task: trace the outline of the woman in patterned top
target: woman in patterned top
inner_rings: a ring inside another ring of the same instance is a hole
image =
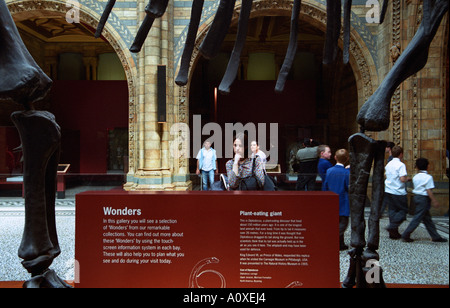
[[[226,165],[227,174],[228,178],[228,184],[231,190],[235,190],[239,188],[239,184],[241,179],[248,177],[252,175],[253,159],[248,157],[248,147],[247,136],[244,134],[238,134],[233,143],[233,147],[235,155],[234,159],[229,160]],[[260,158],[256,156],[255,161],[255,167],[254,174],[262,188],[265,180],[264,175],[263,165]]]

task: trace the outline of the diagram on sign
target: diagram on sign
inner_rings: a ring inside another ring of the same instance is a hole
[[[200,286],[198,282],[198,278],[207,273],[211,273],[216,275],[220,278],[221,284],[220,288],[226,288],[226,281],[224,276],[219,272],[214,270],[208,269],[202,271],[203,267],[204,267],[210,264],[216,264],[220,262],[219,258],[214,257],[210,257],[202,260],[196,264],[191,272],[189,280],[189,288],[204,288],[204,286]]]

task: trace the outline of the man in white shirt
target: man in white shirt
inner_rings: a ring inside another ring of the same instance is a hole
[[[400,160],[403,159],[403,149],[399,146],[394,146],[392,149],[392,153],[393,159],[386,165],[385,170],[386,179],[385,182],[385,197],[386,203],[389,209],[389,217],[390,223],[387,230],[391,239],[397,239],[401,238],[401,234],[398,232],[398,228],[406,218],[408,211],[408,201],[407,197],[406,184],[410,179],[407,175],[406,165]]]

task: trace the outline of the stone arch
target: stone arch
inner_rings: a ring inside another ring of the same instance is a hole
[[[373,93],[378,85],[378,76],[374,59],[364,39],[353,26],[351,30],[350,55],[350,64],[355,75],[358,95],[358,107],[359,109]],[[189,117],[189,93],[190,81],[192,77],[193,69],[200,57],[199,48],[211,25],[215,15],[211,14],[200,26],[190,65],[189,81],[187,85],[179,89],[179,109],[178,118],[180,122],[188,123]],[[270,14],[286,15],[290,17],[293,6],[293,1],[289,0],[274,1],[270,0],[255,0],[252,7],[251,18],[259,15]],[[325,32],[326,26],[326,5],[319,3],[323,1],[308,0],[302,1],[301,12],[301,17]],[[241,5],[241,1],[237,1],[236,7],[234,11],[233,21],[237,21]],[[358,28],[362,28],[358,17],[354,15],[358,21],[354,21],[351,26],[358,25]],[[342,46],[342,37],[339,42]]]
[[[371,39],[366,27],[354,13],[352,19],[352,23],[350,47],[350,64],[355,76],[358,100],[358,111],[372,94],[379,85],[376,61],[373,54],[376,53],[376,43]],[[209,7],[203,21],[200,25],[193,53],[191,59],[189,76],[187,85],[179,88],[177,98],[177,105],[176,122],[183,123],[189,125],[189,94],[190,84],[195,66],[200,58],[199,47],[210,28],[214,18],[214,13],[217,9],[213,6]],[[322,0],[303,0],[301,10],[301,18],[305,18],[309,22],[325,32],[326,26],[326,2]],[[260,15],[268,14],[272,15],[274,14],[290,16],[293,6],[293,0],[282,0],[278,1],[268,0],[254,0],[253,6],[250,18]],[[188,159],[181,154],[175,162],[175,170],[188,170]],[[179,55],[182,51],[180,45],[184,44],[186,32],[181,35],[175,51],[175,58],[177,61],[176,74],[179,69]],[[238,20],[241,4],[243,2],[238,0],[234,11],[233,22]],[[342,37],[339,42],[342,49]]]
[[[136,110],[137,94],[135,77],[137,73],[135,60],[128,49],[128,46],[131,34],[124,30],[124,25],[120,26],[120,20],[115,18],[114,26],[109,23],[104,27],[103,36],[113,48],[120,60],[124,69],[127,80],[129,96],[129,169],[131,173],[135,168],[136,154],[136,146],[135,139],[136,131]],[[15,21],[19,21],[26,18],[27,13],[35,11],[42,12],[49,12],[59,14],[65,16],[69,8],[66,5],[66,1],[58,0],[46,0],[42,1],[22,0],[16,1],[6,1],[9,10]],[[87,1],[87,4],[80,6],[80,21],[95,29],[101,16],[99,12],[104,8],[99,7],[97,2]],[[119,34],[125,32],[125,39]],[[116,29],[118,24],[121,30]]]

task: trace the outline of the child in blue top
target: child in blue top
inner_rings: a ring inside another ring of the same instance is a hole
[[[326,174],[327,170],[332,167],[333,167],[332,163],[329,161],[332,155],[330,147],[327,145],[320,145],[318,148],[319,159],[318,166],[318,173],[322,180],[322,189],[325,182]]]
[[[340,250],[345,250],[349,248],[344,242],[344,234],[348,226],[349,222],[350,210],[348,194],[349,179],[350,175],[350,170],[344,166],[349,161],[349,155],[348,151],[344,149],[341,149],[336,152],[335,157],[337,164],[327,170],[325,181],[323,185],[323,191],[331,191],[339,195],[339,223],[340,245]]]

